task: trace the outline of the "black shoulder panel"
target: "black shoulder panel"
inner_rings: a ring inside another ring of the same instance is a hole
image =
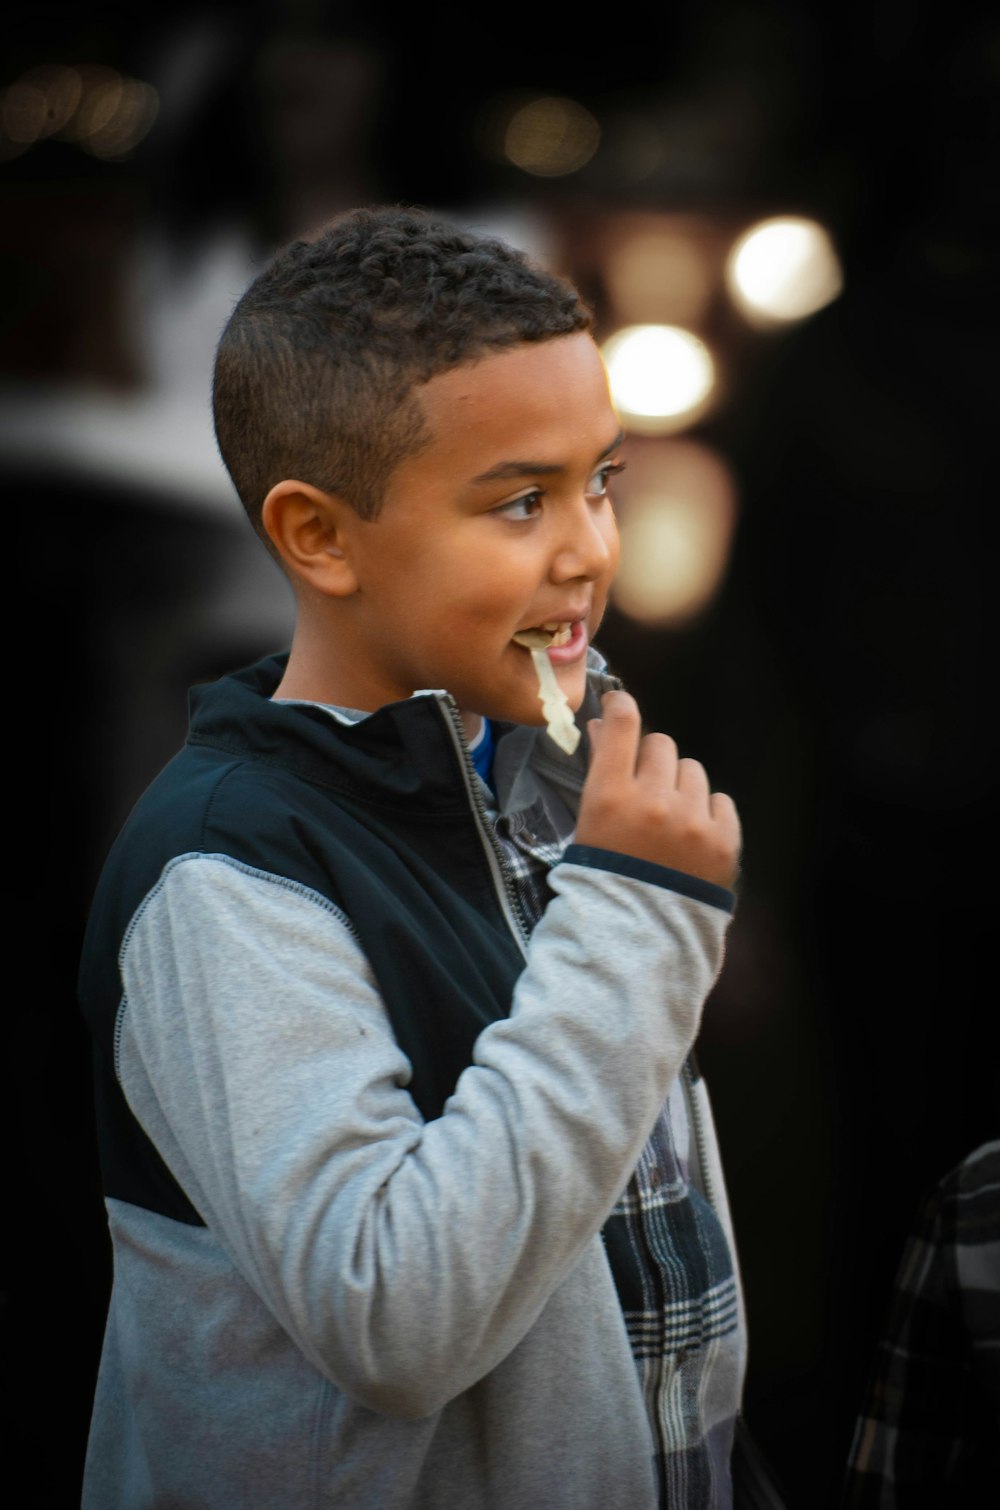
[[[138,803],[107,860],[91,913],[80,978],[81,1003],[95,1042],[97,1111],[106,1193],[188,1223],[202,1220],[134,1118],[115,1075],[115,1026],[123,994],[118,959],[132,919],[171,861],[184,853],[219,854],[314,890],[347,915],[376,978],[400,1045],[414,1066],[410,1092],[426,1119],[437,1116],[471,1058],[476,1037],[489,1022],[506,1014],[524,959],[503,915],[442,709],[432,697],[387,706],[357,726],[340,726],[319,710],[271,703],[258,667],[195,698],[191,737]]]

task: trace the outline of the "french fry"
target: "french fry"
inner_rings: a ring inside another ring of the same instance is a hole
[[[539,683],[539,698],[547,724],[547,734],[566,754],[573,754],[579,744],[580,732],[574,721],[571,707],[557,680],[552,664],[545,649],[532,648],[531,653]]]
[[[546,721],[548,735],[558,747],[568,754],[573,754],[579,744],[580,732],[574,721],[572,709],[559,684],[547,652],[549,646],[559,640],[559,634],[541,630],[525,630],[514,635],[514,640],[530,651],[539,684],[538,694]]]

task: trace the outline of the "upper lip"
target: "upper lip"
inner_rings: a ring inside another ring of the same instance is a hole
[[[522,625],[520,629],[536,629],[546,624],[571,625],[586,619],[589,613],[589,607],[578,607],[572,610],[551,613],[534,620],[529,624]]]

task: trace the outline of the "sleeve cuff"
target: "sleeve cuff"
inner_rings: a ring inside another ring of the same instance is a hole
[[[735,904],[735,894],[730,890],[690,874],[618,852],[574,843],[568,846],[560,863],[573,863],[599,869],[653,884],[715,907],[732,914]]]

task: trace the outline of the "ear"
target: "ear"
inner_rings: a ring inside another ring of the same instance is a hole
[[[298,480],[282,480],[269,491],[262,508],[262,522],[269,538],[294,577],[326,596],[347,597],[358,589],[349,549],[350,526],[357,521],[356,512],[342,499]]]

